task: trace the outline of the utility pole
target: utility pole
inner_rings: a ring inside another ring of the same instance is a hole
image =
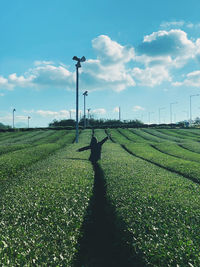
[[[14,107],[13,112],[13,130],[14,128],[14,113],[16,110]]]
[[[74,55],[73,60],[77,61],[76,66],[75,64],[76,68],[76,143],[78,143],[79,131],[78,121],[79,117],[79,108],[78,104],[79,104],[78,100],[79,92],[78,93],[79,87],[79,80],[78,82],[79,75],[78,70],[81,66],[80,62],[85,62],[86,60],[87,59],[83,56],[82,58],[77,58],[79,57],[75,56]]]
[[[121,110],[119,106],[119,121],[121,121]]]
[[[88,96],[88,91],[86,91],[83,93],[84,97],[84,130],[86,127],[86,96]]]

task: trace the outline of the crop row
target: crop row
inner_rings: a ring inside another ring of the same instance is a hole
[[[43,159],[60,148],[67,144],[71,144],[74,139],[74,130],[70,133],[65,135],[60,139],[59,139],[57,143],[51,144],[44,144],[25,148],[20,150],[14,151],[10,153],[4,154],[0,157],[0,181],[2,181],[7,180],[7,179],[17,175],[18,171],[22,170],[23,169],[37,161]]]
[[[148,265],[153,266],[200,266],[200,254],[199,250],[200,236],[200,230],[199,226],[200,220],[200,190],[199,185],[192,182],[177,174],[168,171],[127,153],[120,145],[108,142],[104,145],[101,165],[105,176],[107,188],[107,198],[114,208],[116,217],[115,223],[116,233],[120,241],[126,245],[131,253],[130,262],[130,266],[142,266]],[[112,131],[112,138],[115,138],[116,133]]]
[[[200,183],[200,166],[197,162],[193,162],[188,160],[181,159],[174,156],[168,155],[157,150],[149,144],[138,143],[134,143],[128,140],[117,132],[116,130],[109,130],[111,131],[113,140],[118,143],[125,146],[125,148],[133,154],[151,162],[168,169],[175,172],[179,173],[191,179],[196,182]]]
[[[93,181],[93,171],[90,163],[86,160],[88,156],[88,151],[84,152],[79,155],[80,160],[77,160],[77,154],[76,149],[81,146],[73,144],[58,151],[53,155],[42,161],[35,163],[29,168],[19,174],[12,183],[1,195],[0,207],[1,211],[0,218],[0,266],[73,266],[74,258],[79,248],[78,242],[82,235],[82,225],[92,193]]]

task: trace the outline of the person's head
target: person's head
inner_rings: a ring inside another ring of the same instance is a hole
[[[98,141],[97,142],[97,138],[93,136],[90,143],[91,146],[96,145]]]

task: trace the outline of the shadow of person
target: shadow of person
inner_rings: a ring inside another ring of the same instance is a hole
[[[98,142],[96,137],[94,135],[91,140],[90,145],[88,146],[83,147],[77,150],[79,152],[86,150],[87,150],[91,149],[91,153],[89,159],[92,163],[93,165],[97,163],[96,162],[100,159],[101,159],[101,152],[102,146],[108,139],[108,137],[105,137],[102,141]]]

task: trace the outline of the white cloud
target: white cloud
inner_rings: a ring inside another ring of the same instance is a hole
[[[174,21],[166,22],[168,21],[162,22],[160,26],[163,28],[179,27],[181,27],[186,23],[182,20],[180,21]]]
[[[133,107],[133,111],[135,112],[140,111],[144,111],[146,109],[140,106],[137,105]]]
[[[148,67],[144,69],[136,68],[133,69],[132,74],[134,78],[138,81],[140,85],[152,87],[156,85],[160,85],[163,81],[171,81],[172,78],[171,77],[168,71],[165,67],[160,66],[156,66],[150,68]]]
[[[92,45],[95,50],[96,50],[97,54],[97,58],[104,64],[119,64],[122,62],[129,62],[132,58],[133,60],[135,55],[133,47],[129,47],[123,46],[118,43],[115,41],[111,40],[108,36],[104,35],[101,35],[96,38],[92,40]]]
[[[174,82],[173,85],[176,86],[181,86],[183,85],[191,87],[200,87],[200,70],[196,70],[198,71],[194,71],[190,73],[189,72],[186,76],[186,79],[182,82]]]
[[[100,109],[96,109],[92,110],[92,113],[97,114],[103,115],[106,114],[106,110],[103,108],[98,108]]]
[[[145,55],[148,57],[153,58],[157,58],[157,57],[161,60],[163,57],[163,60],[167,61],[177,67],[182,65],[185,64],[186,60],[190,59],[195,57],[196,52],[196,48],[194,43],[190,40],[187,38],[187,34],[183,31],[178,29],[174,29],[176,30],[154,32],[151,34],[144,37],[143,43],[139,45],[138,50],[139,54]]]
[[[4,93],[0,93],[0,96],[4,96],[5,94]]]

